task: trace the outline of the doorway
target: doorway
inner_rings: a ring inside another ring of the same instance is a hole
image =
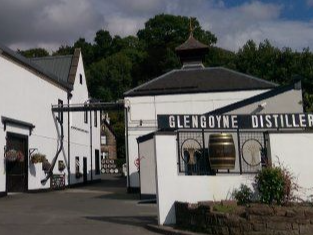
[[[87,181],[87,157],[83,157],[83,182],[86,183]]]
[[[28,137],[26,136],[11,133],[7,133],[6,144],[5,156],[6,160],[6,186],[7,192],[23,192],[27,191],[28,187]]]

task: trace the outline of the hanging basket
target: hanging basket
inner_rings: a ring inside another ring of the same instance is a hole
[[[46,156],[44,154],[38,153],[34,153],[36,154],[31,155],[31,159],[30,159],[33,164],[42,163],[46,160]]]
[[[48,160],[45,160],[42,165],[42,170],[47,173],[48,172],[50,171],[51,167],[51,162],[50,164]]]
[[[9,162],[15,162],[15,161],[19,162],[23,162],[25,158],[24,154],[20,151],[17,151],[13,149],[9,150],[5,153],[5,160]]]

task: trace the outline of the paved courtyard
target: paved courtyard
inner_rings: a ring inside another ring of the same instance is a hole
[[[133,234],[156,234],[145,229],[146,224],[157,224],[157,209],[155,204],[142,204],[138,203],[139,199],[137,195],[126,194],[125,180],[116,176],[110,177],[106,177],[99,183],[83,187],[51,192],[31,194],[11,194],[6,197],[0,198],[0,234],[21,235],[56,235],[69,234],[73,235],[112,234],[120,234],[124,235]]]

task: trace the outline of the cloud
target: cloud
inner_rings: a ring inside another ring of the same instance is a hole
[[[80,37],[84,37],[88,41],[93,41],[96,31],[100,29],[109,30],[112,35],[118,35],[122,36],[135,35],[139,29],[143,28],[146,21],[157,14],[164,13],[197,17],[203,28],[214,33],[218,39],[218,46],[232,50],[238,50],[247,40],[252,39],[258,42],[268,39],[275,45],[281,47],[286,46],[298,50],[308,46],[313,47],[313,25],[309,22],[290,20],[282,18],[282,12],[289,6],[275,3],[265,3],[261,1],[246,1],[230,7],[227,0],[132,0],[53,0],[18,0],[12,1],[0,0],[0,22],[5,22],[0,25],[0,41],[14,49],[18,48],[23,49],[34,47],[43,46],[51,50],[55,50],[61,45],[67,44],[71,45]],[[313,6],[313,0],[306,0],[307,5]]]
[[[50,45],[49,48],[56,49],[55,44],[71,44],[79,38],[77,37],[89,37],[94,36],[94,32],[99,29],[102,28],[105,23],[104,16],[93,6],[93,0],[89,1],[85,0],[56,0],[52,1],[46,0],[26,0],[12,1],[0,0],[0,22],[7,22],[0,25],[0,40],[1,42],[10,46],[15,49],[18,44],[22,49],[42,45]]]
[[[309,7],[313,7],[313,0],[306,0],[306,2]]]

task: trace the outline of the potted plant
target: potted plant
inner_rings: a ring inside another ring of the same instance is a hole
[[[51,169],[51,164],[46,158],[43,162],[42,166],[42,170],[46,173],[50,171],[49,170]]]
[[[63,171],[65,168],[66,167],[63,161],[60,160],[58,163],[58,167],[59,171]]]
[[[38,153],[34,153],[36,154],[31,155],[31,161],[33,164],[42,163],[46,160],[46,156],[44,154]]]

